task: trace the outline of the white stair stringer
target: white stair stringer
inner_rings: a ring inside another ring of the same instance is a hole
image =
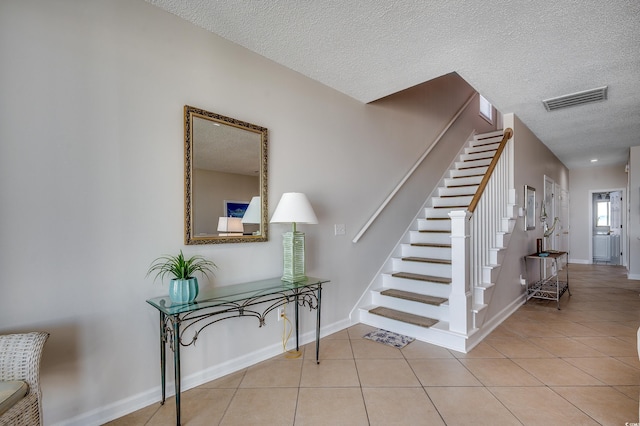
[[[449,329],[450,302],[452,269],[451,264],[451,220],[448,214],[454,210],[466,210],[474,196],[503,137],[502,130],[483,135],[476,135],[463,149],[442,180],[442,184],[425,204],[422,217],[416,219],[413,226],[402,239],[394,254],[387,263],[388,272],[381,273],[376,285],[368,290],[368,296],[361,298],[362,303],[357,310],[360,322],[369,325],[413,337],[420,340],[462,352],[469,350],[469,338],[478,331],[478,326],[482,324],[495,287],[494,284],[508,239],[513,227],[513,205],[504,207],[506,217],[501,220],[495,246],[489,250],[490,264],[482,267],[482,284],[473,287],[473,303],[470,307],[473,327],[465,334],[454,332]],[[434,304],[424,302],[427,298],[439,298]]]

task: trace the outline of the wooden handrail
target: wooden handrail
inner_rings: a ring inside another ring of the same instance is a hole
[[[353,243],[357,243],[358,241],[380,214],[395,195],[436,145],[458,118],[466,109],[472,101],[479,93],[474,92],[443,129],[433,142],[416,162],[405,176],[388,196],[365,224],[352,241]]]
[[[506,128],[503,134],[503,138],[480,184],[468,208],[469,212],[473,213],[485,189],[490,178],[505,147],[507,142],[513,135],[513,130],[510,128]]]

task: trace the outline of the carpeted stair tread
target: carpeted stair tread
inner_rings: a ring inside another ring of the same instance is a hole
[[[405,272],[397,272],[392,274],[393,277],[409,279],[421,281],[432,282],[440,284],[451,284],[451,278],[439,277],[433,276],[420,274]]]
[[[422,247],[441,248],[450,248],[452,247],[451,244],[445,244],[427,243],[411,243],[411,246]]]
[[[451,218],[449,217],[428,217],[430,218],[425,218],[425,220],[449,220],[450,222]]]
[[[493,157],[493,155],[492,155],[490,156],[489,156],[478,158],[468,159],[462,161],[464,162],[478,161],[483,160],[492,159]],[[485,153],[488,152],[490,151],[485,151]]]
[[[417,232],[424,233],[444,233],[449,234],[452,232],[448,230],[420,230]]]
[[[403,257],[402,260],[405,261],[421,262],[426,263],[447,264],[451,265],[451,260],[447,259],[424,258],[421,257],[410,256],[408,257]]]
[[[423,327],[428,328],[439,322],[438,320],[413,314],[412,314],[383,307],[377,307],[369,310],[370,313],[385,317],[391,319],[415,325]]]
[[[458,205],[440,206],[435,206],[432,208],[439,209],[453,209],[457,208],[464,209],[468,208],[469,205],[468,204],[466,205]]]
[[[411,292],[395,289],[388,289],[381,292],[382,295],[392,297],[398,298],[406,300],[418,302],[431,305],[438,306],[447,301],[448,299],[444,298],[431,296],[417,293]]]

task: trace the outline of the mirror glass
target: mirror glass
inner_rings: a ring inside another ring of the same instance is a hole
[[[256,125],[186,105],[184,109],[185,131],[185,244],[205,244],[267,241],[267,129]]]

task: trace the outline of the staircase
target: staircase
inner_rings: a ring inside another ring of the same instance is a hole
[[[506,220],[500,230],[500,247],[492,247],[494,253],[491,257],[493,264],[480,266],[489,268],[489,274],[479,274],[489,280],[471,288],[468,283],[463,283],[461,294],[468,293],[473,300],[468,307],[470,318],[467,332],[452,331],[450,326],[452,283],[452,220],[449,214],[454,211],[466,211],[478,189],[503,139],[503,131],[474,136],[447,173],[436,193],[426,204],[423,218],[418,218],[414,226],[402,240],[409,242],[399,245],[396,257],[392,257],[386,266],[391,272],[382,273],[374,282],[359,309],[360,322],[380,328],[414,337],[419,340],[466,352],[467,340],[479,327],[492,292],[484,290],[491,288],[499,265],[495,254],[505,247],[505,236],[511,231],[513,220]],[[504,212],[508,211],[510,207],[504,206]]]

